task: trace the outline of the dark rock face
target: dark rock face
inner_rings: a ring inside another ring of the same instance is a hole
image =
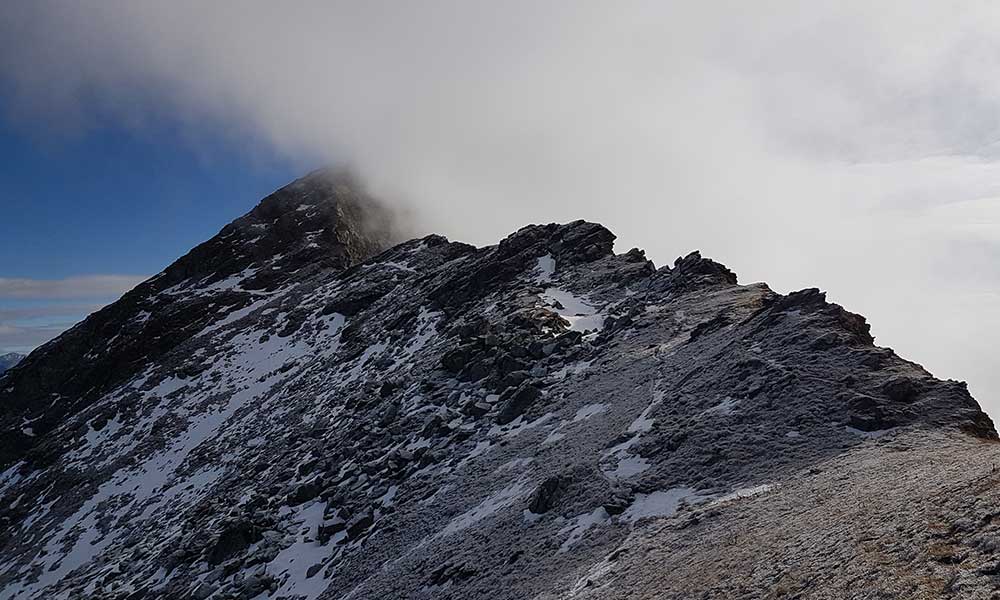
[[[501,425],[509,424],[528,410],[534,402],[542,396],[542,392],[536,387],[528,383],[525,383],[516,389],[509,387],[505,393],[500,396],[499,400],[502,404],[496,420]]]
[[[555,506],[559,498],[560,493],[566,486],[566,482],[563,476],[556,475],[548,478],[538,487],[529,504],[528,508],[532,513],[539,514],[543,514]]]
[[[242,552],[259,539],[259,532],[255,530],[253,524],[243,521],[226,524],[211,548],[207,560],[209,564],[217,565]]]
[[[866,321],[810,289],[783,296],[760,284],[742,287],[728,268],[694,253],[657,270],[638,248],[616,256],[611,231],[586,221],[525,227],[491,247],[477,248],[432,235],[390,247],[390,222],[381,209],[348,181],[312,176],[284,188],[158,275],[35,353],[0,379],[0,598],[603,598],[645,594],[641,581],[617,588],[617,565],[634,574],[643,560],[634,545],[664,536],[696,563],[725,548],[716,531],[740,532],[749,519],[740,508],[827,476],[866,484],[850,456],[880,457],[947,447],[959,452],[992,453],[997,431],[961,383],[935,379],[920,367],[874,345]],[[965,561],[910,564],[946,578],[960,571],[967,598],[982,598],[993,581],[986,552],[965,536],[992,536],[988,519],[952,539]],[[690,578],[657,582],[665,597],[781,597],[768,583],[742,586],[737,576],[719,582]],[[834,534],[842,520],[806,527],[792,521],[766,530],[800,531],[795,547],[823,547],[808,535]],[[835,561],[862,565],[873,560],[844,536]],[[837,515],[849,493],[817,483]],[[688,531],[717,541],[709,546],[682,546]],[[899,532],[911,525],[883,519],[877,531]],[[819,557],[795,570],[830,572]],[[735,572],[760,572],[749,552]],[[969,498],[988,498],[988,487],[968,488]]]

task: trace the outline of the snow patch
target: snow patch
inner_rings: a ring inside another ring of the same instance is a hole
[[[749,487],[739,488],[714,500],[711,505],[713,506],[727,502],[741,499],[750,498],[768,493],[775,487],[773,484],[762,484]]]
[[[557,287],[550,287],[543,292],[542,297],[560,316],[570,324],[569,330],[583,332],[602,329],[604,324],[605,316],[601,314],[591,304],[569,292]]]
[[[585,406],[578,410],[572,421],[574,423],[576,423],[590,418],[596,415],[606,412],[607,408],[607,404],[599,403],[597,404],[592,404]]]
[[[549,377],[554,380],[562,380],[568,377],[581,374],[587,370],[593,362],[588,360],[586,361],[578,361],[565,365],[558,370],[551,373]]]
[[[649,469],[651,465],[646,458],[634,455],[626,455],[619,460],[615,469],[610,474],[617,478],[627,478],[632,477]]]
[[[664,392],[654,392],[653,396],[653,400],[647,407],[629,426],[627,432],[641,434],[651,431],[654,421],[650,416],[653,410],[661,404],[664,396]]]
[[[467,528],[487,518],[500,511],[509,507],[522,497],[527,490],[524,481],[516,481],[516,482],[493,494],[471,509],[451,520],[435,537],[443,537],[451,535]]]
[[[599,507],[590,513],[586,513],[577,517],[566,527],[560,530],[560,534],[569,534],[568,538],[561,544],[559,551],[561,553],[569,551],[585,534],[590,528],[610,521],[610,516],[603,507]]]
[[[538,258],[535,271],[536,275],[536,281],[540,283],[551,281],[553,274],[554,276],[556,265],[555,260],[550,253]]]
[[[531,422],[525,422],[523,415],[518,416],[517,419],[506,425],[493,425],[487,434],[491,437],[495,437],[499,436],[508,437],[514,437],[526,431],[543,425],[554,417],[554,413],[550,412]]]
[[[718,404],[703,411],[702,415],[728,415],[732,413],[735,407],[739,404],[739,400],[727,396]]]
[[[404,262],[390,262],[379,263],[385,266],[399,270],[412,273],[416,273],[417,271]]]
[[[347,535],[346,531],[341,531],[334,535],[327,545],[322,545],[317,541],[318,529],[324,518],[325,503],[317,501],[300,508],[292,519],[296,534],[293,542],[279,553],[266,567],[267,572],[281,581],[281,585],[271,597],[294,597],[303,600],[311,600],[316,598],[326,590],[328,582],[321,571],[307,578],[308,570],[331,556],[331,549]]]
[[[634,523],[643,519],[657,517],[672,517],[685,503],[701,498],[692,488],[679,487],[660,491],[656,491],[649,494],[636,494],[635,500],[622,515],[622,519]]]

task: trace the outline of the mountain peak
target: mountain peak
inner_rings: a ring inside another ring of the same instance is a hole
[[[160,286],[172,286],[198,276],[200,283],[213,284],[244,273],[243,289],[274,289],[292,273],[304,268],[346,268],[380,252],[396,242],[392,213],[366,191],[351,173],[330,169],[316,171],[285,186],[266,197],[249,213],[227,225],[213,238],[195,248],[164,271]]]
[[[25,409],[24,418],[39,418],[32,431],[43,433],[89,403],[92,399],[205,328],[252,306],[263,297],[330,271],[340,272],[390,247],[394,240],[392,213],[366,191],[349,172],[323,168],[297,180],[268,195],[248,213],[225,226],[216,236],[199,245],[157,274],[36,351],[27,360],[27,376],[11,378],[6,389],[0,391],[0,400],[13,410]],[[11,426],[15,434],[0,441],[0,464],[23,453],[36,442],[31,436],[18,435],[19,428]],[[72,397],[43,411],[53,393]]]

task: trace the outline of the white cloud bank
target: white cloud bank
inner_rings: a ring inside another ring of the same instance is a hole
[[[350,162],[383,194],[417,207],[421,228],[484,244],[526,223],[586,218],[603,222],[620,236],[622,246],[642,245],[659,264],[696,247],[730,265],[745,281],[766,280],[781,292],[813,285],[831,290],[831,298],[869,317],[880,340],[941,376],[967,379],[979,400],[1000,417],[1000,372],[993,368],[992,348],[1000,336],[1000,200],[1000,5],[993,3],[835,2],[483,2],[136,2],[117,0],[89,3],[44,0],[0,8],[0,74],[22,116],[39,115],[81,125],[98,115],[139,124],[150,113],[170,114],[187,124],[195,140],[202,125],[222,126],[303,161],[335,160]]]

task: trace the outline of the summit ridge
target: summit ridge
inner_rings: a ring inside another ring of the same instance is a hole
[[[999,580],[995,552],[1000,535],[996,429],[962,383],[942,380],[875,343],[866,320],[809,289],[782,295],[759,283],[741,285],[731,270],[696,251],[658,268],[638,248],[616,255],[612,231],[587,221],[527,226],[482,249],[434,235],[396,243],[389,214],[350,182],[315,176],[288,185],[172,265],[0,375],[0,598],[215,599],[514,598],[937,598],[952,592],[964,598],[991,598]]]

